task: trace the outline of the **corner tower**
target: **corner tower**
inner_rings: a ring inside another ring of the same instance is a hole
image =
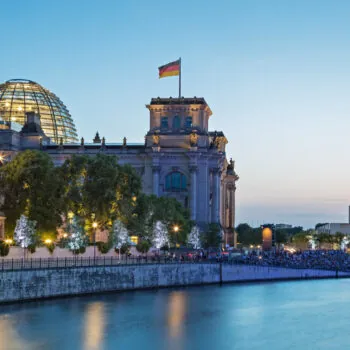
[[[225,242],[233,244],[233,234],[226,234],[234,231],[234,198],[235,182],[239,177],[232,176],[232,172],[228,166],[225,149],[228,142],[223,132],[219,131],[209,132],[209,122],[212,112],[204,98],[152,98],[150,105],[146,105],[150,112],[150,128],[146,135],[146,151],[149,161],[149,178],[152,178],[152,192],[158,196],[173,196],[191,211],[191,219],[204,229],[207,224],[212,223],[220,224],[225,235]],[[223,200],[225,193],[229,194],[229,200]],[[228,209],[230,214],[226,214]]]

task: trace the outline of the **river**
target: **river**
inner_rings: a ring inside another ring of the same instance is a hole
[[[239,350],[290,349],[348,349],[350,342],[350,279],[323,280],[213,286],[116,293],[105,295],[70,298],[0,306],[0,349],[61,350],[81,349],[92,350],[108,349],[173,350],[235,349]]]

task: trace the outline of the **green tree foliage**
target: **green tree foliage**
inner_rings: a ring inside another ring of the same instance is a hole
[[[167,197],[158,197],[151,195],[140,194],[136,202],[133,212],[132,219],[129,224],[129,230],[140,237],[151,241],[153,237],[155,223],[158,221],[162,222],[167,228],[171,245],[180,244],[185,244],[192,225],[190,220],[189,211],[182,206],[176,199]],[[174,230],[176,226],[179,230]]]
[[[34,150],[27,150],[17,154],[12,161],[4,165],[0,170],[0,194],[4,199],[2,210],[4,211],[7,217],[6,227],[7,235],[12,236],[16,224],[16,220],[24,213],[31,220],[37,222],[37,231],[40,233],[56,232],[56,228],[61,224],[61,215],[64,204],[64,199],[62,191],[62,180],[54,166],[53,162],[48,154]]]
[[[101,228],[110,229],[114,220],[118,219],[126,224],[130,221],[133,214],[133,210],[135,206],[135,200],[139,194],[141,189],[141,179],[130,165],[119,165],[115,157],[102,154],[99,154],[94,157],[89,157],[76,155],[69,159],[62,165],[61,172],[65,180],[66,211],[71,210],[85,220],[86,228],[91,230],[91,226],[92,220],[96,220]]]
[[[146,254],[149,250],[151,247],[151,243],[149,241],[145,240],[141,240],[136,246],[136,250],[141,253],[144,254]]]
[[[221,229],[220,225],[213,223],[208,225],[208,229],[201,236],[201,243],[202,247],[206,249],[211,248],[218,248],[219,246],[222,242],[222,236]]]
[[[315,226],[315,230],[316,230],[320,227],[328,223],[317,223]]]
[[[258,228],[254,228],[250,227],[247,223],[242,223],[244,224],[239,224],[236,229],[236,231],[238,235],[238,242],[244,245],[249,245],[254,244],[252,245],[257,245],[262,243],[262,230],[259,226]]]
[[[0,256],[3,257],[7,256],[9,254],[10,248],[9,244],[8,244],[4,241],[0,240]]]
[[[275,237],[276,243],[281,244],[286,243],[288,240],[288,235],[286,230],[284,229],[279,229],[275,230]]]

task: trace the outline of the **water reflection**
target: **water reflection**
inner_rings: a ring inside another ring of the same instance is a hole
[[[169,302],[168,317],[168,325],[169,331],[171,338],[180,338],[182,335],[184,324],[185,319],[186,303],[186,296],[185,292],[181,291],[177,291],[171,293],[169,297],[170,298]]]
[[[30,349],[35,349],[35,345],[21,338],[19,334],[19,330],[16,328],[16,324],[14,319],[13,319],[8,315],[3,315],[0,319],[0,350],[6,350],[11,349],[15,350]]]
[[[85,343],[84,349],[91,350],[95,350],[102,349],[103,342],[105,330],[105,304],[101,302],[94,302],[87,305],[85,325],[84,332],[84,345]]]
[[[206,349],[272,350],[309,349],[328,350],[349,348],[350,336],[348,329],[350,322],[350,313],[345,312],[350,306],[350,280],[325,280],[317,281],[290,282],[265,284],[252,284],[221,287],[213,286],[175,290],[144,291],[49,301],[0,307],[0,350],[112,350],[116,349],[171,350]]]

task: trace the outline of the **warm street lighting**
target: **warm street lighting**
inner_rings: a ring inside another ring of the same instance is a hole
[[[179,226],[177,225],[176,224],[173,228],[174,232],[178,232],[179,230]]]
[[[13,240],[11,239],[6,239],[5,242],[6,244],[11,245],[13,242]]]
[[[94,260],[95,262],[96,252],[96,229],[98,225],[97,222],[93,222],[92,225],[92,226],[94,230],[93,235],[94,251]]]
[[[43,242],[46,244],[51,244],[52,242],[52,240],[51,239],[47,239]]]
[[[67,232],[66,234],[65,232],[63,235],[64,238],[67,238],[68,236]]]

